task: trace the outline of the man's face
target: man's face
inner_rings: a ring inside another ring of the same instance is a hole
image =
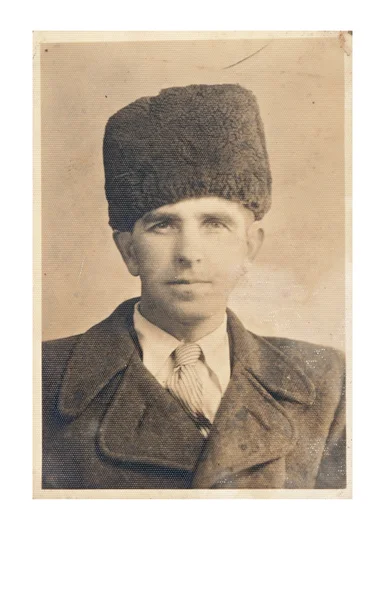
[[[116,240],[131,274],[141,276],[142,298],[141,302],[181,322],[191,322],[207,318],[225,310],[229,295],[244,272],[247,260],[255,254],[260,244],[260,236],[251,212],[237,203],[215,197],[207,197],[198,199],[190,199],[167,205],[148,213],[136,222],[133,232],[121,232]]]

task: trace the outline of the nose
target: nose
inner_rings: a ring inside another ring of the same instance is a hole
[[[200,263],[203,257],[202,250],[202,241],[200,238],[199,232],[196,227],[184,227],[181,231],[176,242],[175,255],[176,260],[179,264],[189,266],[195,263]]]

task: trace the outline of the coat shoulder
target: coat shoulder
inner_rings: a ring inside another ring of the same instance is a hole
[[[65,362],[66,363],[75,345],[81,338],[82,334],[81,334],[68,337],[47,341],[43,341],[42,346],[42,351],[43,367],[49,365],[57,364]]]
[[[265,340],[283,352],[291,354],[295,358],[321,358],[324,360],[336,360],[344,362],[345,356],[343,351],[329,346],[320,345],[304,341],[279,337],[264,337]]]
[[[337,379],[341,381],[344,377],[345,371],[345,354],[340,350],[329,346],[325,346],[303,341],[285,338],[275,337],[263,337],[266,341],[277,349],[290,361],[294,363],[309,377],[318,385],[319,380],[324,381],[327,375],[329,379]]]
[[[42,371],[43,397],[50,397],[54,395],[61,382],[65,369],[75,346],[81,338],[81,334],[69,337],[47,341],[44,341],[42,345]]]

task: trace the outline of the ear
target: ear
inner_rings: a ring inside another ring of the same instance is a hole
[[[120,252],[123,259],[131,275],[135,276],[139,276],[139,269],[135,251],[133,237],[133,233],[129,231],[113,231],[113,238],[117,247]]]
[[[248,257],[249,261],[253,261],[260,249],[264,240],[264,231],[261,227],[259,221],[254,221],[248,229],[247,235],[247,239]]]

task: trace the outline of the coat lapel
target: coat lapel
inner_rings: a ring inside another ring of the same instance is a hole
[[[110,408],[107,412],[100,428],[99,437],[99,446],[106,456],[112,459],[125,462],[153,465],[181,470],[194,471],[204,443],[204,438],[194,423],[181,407],[174,399],[145,368],[138,356],[133,355],[132,359],[125,372]]]
[[[76,346],[68,364],[61,388],[58,407],[63,416],[71,420],[80,415],[118,373],[122,377],[99,429],[98,440],[100,450],[108,459],[122,462],[148,464],[194,472],[193,488],[231,487],[236,480],[257,467],[282,458],[295,446],[297,437],[296,427],[287,413],[285,406],[287,401],[312,405],[315,393],[312,384],[297,366],[289,362],[285,356],[265,339],[249,333],[232,312],[228,310],[228,320],[232,359],[232,377],[218,411],[208,439],[204,441],[199,431],[180,406],[144,367],[135,342],[136,338],[132,323],[133,308],[137,298],[124,303],[107,319],[84,334]],[[277,480],[279,470],[266,469],[270,474],[266,487],[283,487],[284,483]]]
[[[101,452],[110,460],[140,464],[151,464],[160,467],[194,471],[204,443],[203,437],[193,422],[181,407],[147,370],[143,364],[135,342],[136,338],[132,323],[133,308],[137,298],[123,304],[107,319],[84,334],[75,348],[66,370],[60,393],[58,407],[61,414],[69,419],[79,416],[105,387],[114,376],[120,373],[121,379],[100,426],[97,441]]]
[[[236,482],[247,473],[253,474],[259,465],[265,465],[277,459],[283,459],[295,446],[297,439],[297,431],[294,423],[286,411],[286,401],[309,405],[314,402],[315,392],[313,385],[298,367],[287,360],[286,356],[265,340],[248,332],[232,312],[228,310],[228,320],[233,360],[231,381],[223,398],[193,481],[193,487],[200,488],[223,487],[239,487]],[[271,466],[257,476],[264,479],[264,487],[284,487],[285,470],[283,466],[283,460],[278,460],[276,469]]]

